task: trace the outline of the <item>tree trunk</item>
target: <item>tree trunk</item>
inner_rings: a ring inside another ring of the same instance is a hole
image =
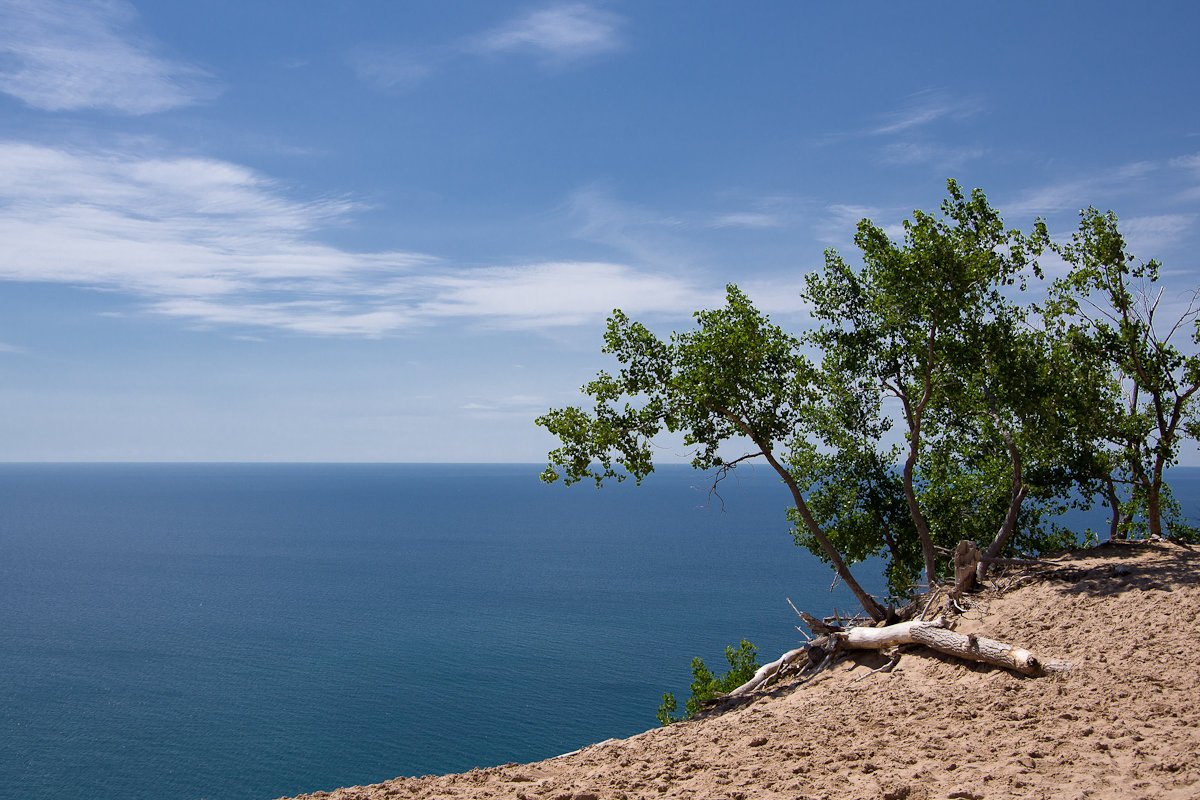
[[[1147,520],[1149,528],[1151,538],[1160,537],[1162,533],[1161,518],[1160,495],[1161,484],[1157,481],[1152,481],[1147,487],[1146,493],[1147,511]]]
[[[936,555],[927,523],[920,509],[913,485],[915,465],[920,434],[919,429],[912,436],[909,455],[903,469],[903,487],[907,505],[921,544],[927,585],[932,588],[936,579]]]
[[[984,554],[979,564],[977,578],[981,582],[986,579],[989,560],[997,558],[1003,550],[1016,527],[1017,518],[1022,504],[1028,492],[1028,487],[1023,485],[1014,493],[1005,520],[995,538]]]
[[[843,632],[833,634],[843,646],[852,649],[882,649],[915,642],[914,631],[927,627],[945,629],[947,622],[945,617],[940,616],[930,621],[913,620],[879,628],[858,626],[850,628]]]
[[[1161,499],[1162,473],[1164,465],[1163,455],[1160,451],[1157,455],[1151,477],[1147,484],[1146,500],[1147,504],[1147,514],[1150,536],[1161,538],[1162,534],[1161,513]]]
[[[1125,533],[1121,531],[1121,525],[1124,520],[1121,510],[1121,505],[1114,481],[1110,475],[1105,480],[1107,498],[1111,509],[1112,515],[1110,522],[1110,532],[1109,541],[1118,541],[1126,538]]]
[[[816,522],[799,492],[798,487],[794,487],[794,482],[788,482],[792,489],[797,510],[809,531],[829,557],[837,573],[855,595],[869,616],[877,622],[886,619],[886,611],[873,597],[864,590],[854,577],[836,549]]]
[[[992,416],[1009,451],[1012,468],[1010,504],[1002,525],[984,555],[984,559],[993,559],[999,556],[1015,529],[1021,505],[1028,493],[1028,489],[1023,480],[1023,459],[1012,434],[1002,422],[998,414],[993,410]],[[982,559],[977,566],[977,580],[982,583],[987,577],[989,563]],[[989,400],[994,404],[994,398],[989,395]]]
[[[772,452],[764,443],[756,441],[767,461],[780,476],[792,495],[795,506],[806,527],[830,559],[834,569],[860,602],[869,616],[877,622],[886,619],[886,612],[880,604],[860,586],[852,574],[837,550],[813,517],[806,504],[800,489],[790,472],[777,461]]]

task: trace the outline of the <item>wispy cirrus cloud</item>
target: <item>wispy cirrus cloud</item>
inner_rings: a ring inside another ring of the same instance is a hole
[[[1120,229],[1126,240],[1131,251],[1135,254],[1145,254],[1148,259],[1179,242],[1195,230],[1197,217],[1196,213],[1168,213],[1163,214],[1125,218],[1120,221]]]
[[[686,220],[617,198],[604,186],[598,183],[580,188],[570,194],[563,206],[568,222],[574,225],[573,234],[575,238],[602,246],[620,259],[684,271],[694,266],[695,245],[679,232],[688,226]]]
[[[963,120],[978,114],[982,109],[977,101],[952,97],[941,90],[931,89],[921,91],[909,96],[903,107],[883,114],[878,124],[868,130],[869,134],[878,136],[910,132],[944,119]]]
[[[524,53],[559,62],[572,61],[597,55],[618,49],[622,44],[621,29],[624,21],[619,16],[583,3],[572,3],[539,10],[513,20],[469,40],[466,49],[478,53]]]
[[[717,216],[711,223],[714,228],[739,228],[764,229],[782,227],[784,222],[779,214],[764,212],[735,212]]]
[[[866,126],[855,131],[831,136],[826,143],[843,141],[882,140],[887,142],[878,147],[877,158],[882,164],[897,166],[930,165],[943,172],[956,170],[967,162],[981,158],[989,152],[984,147],[959,143],[949,144],[942,140],[947,123],[961,123],[981,113],[984,107],[978,100],[953,96],[941,89],[927,89],[908,96],[899,107],[875,116]]]
[[[559,261],[461,269],[427,254],[400,251],[353,252],[324,243],[321,236],[358,207],[344,198],[293,199],[282,186],[254,171],[225,161],[172,156],[151,157],[114,151],[78,151],[17,142],[0,142],[0,280],[58,283],[120,292],[132,296],[143,310],[205,326],[272,329],[310,335],[377,337],[446,320],[521,329],[599,321],[617,305],[639,313],[686,313],[714,298],[693,282],[671,274],[600,261]]]
[[[70,151],[38,145],[0,142],[0,278],[78,283],[148,294],[198,293],[216,295],[296,281],[331,280],[358,272],[393,269],[419,262],[423,257],[400,253],[352,254],[319,243],[309,235],[352,209],[354,205],[336,197],[301,202],[288,199],[269,179],[241,166],[222,161],[185,157],[148,157],[101,151]]]
[[[875,218],[882,210],[872,206],[849,204],[831,204],[826,206],[815,225],[815,233],[817,240],[828,246],[836,248],[844,248],[852,244],[858,222],[865,218]]]
[[[1067,179],[1031,188],[1018,194],[1016,198],[1002,204],[1000,208],[1006,217],[1016,218],[1079,209],[1088,204],[1099,204],[1105,202],[1115,194],[1127,191],[1151,173],[1159,169],[1160,165],[1150,161],[1137,161],[1113,168],[1093,171],[1085,177]]]
[[[881,158],[885,163],[897,165],[928,164],[936,165],[942,171],[951,172],[955,171],[968,162],[984,157],[988,152],[986,148],[967,146],[957,146],[925,141],[905,141],[885,145],[881,152]]]
[[[430,77],[449,62],[508,54],[529,56],[548,66],[561,66],[620,49],[624,44],[624,18],[586,3],[568,3],[553,5],[515,18],[483,32],[441,45],[417,50],[371,46],[356,48],[347,59],[361,80],[379,88],[388,89],[412,86]]]
[[[1200,153],[1197,153],[1173,158],[1169,160],[1170,166],[1200,172]]]
[[[311,335],[377,337],[443,322],[464,323],[490,329],[530,330],[596,323],[618,307],[635,314],[686,314],[698,306],[720,301],[719,293],[705,292],[690,283],[672,276],[647,272],[622,264],[571,261],[465,269],[436,264],[411,271],[401,279],[352,282],[343,281],[320,288],[321,299],[284,299],[266,302],[255,302],[253,293],[178,297],[152,302],[147,308],[155,313],[210,325],[255,326]],[[299,284],[289,296],[314,294],[313,288]]]
[[[200,68],[161,56],[153,42],[136,32],[137,13],[125,0],[0,0],[0,90],[46,112],[92,109],[136,115],[158,112],[195,103],[215,94],[212,78]]]
[[[1194,153],[1170,159],[1168,163],[1172,169],[1185,174],[1190,178],[1191,184],[1180,193],[1180,200],[1191,201],[1200,200],[1200,174],[1200,153]]]
[[[723,193],[720,202],[731,209],[708,217],[703,224],[707,227],[719,229],[742,229],[750,231],[765,231],[775,229],[790,229],[803,224],[812,211],[813,201],[794,194],[774,193],[748,193],[743,190],[731,190]]]
[[[414,86],[434,74],[440,63],[448,58],[449,54],[441,52],[414,53],[385,48],[362,46],[348,54],[347,61],[359,79],[371,86],[384,90]]]
[[[424,280],[433,297],[417,306],[417,312],[426,317],[475,318],[520,328],[581,324],[603,318],[618,306],[630,314],[662,313],[689,313],[692,309],[720,301],[720,294],[701,290],[695,285],[673,276],[636,269],[627,265],[601,262],[552,262],[511,267],[492,267],[444,275],[425,275]]]

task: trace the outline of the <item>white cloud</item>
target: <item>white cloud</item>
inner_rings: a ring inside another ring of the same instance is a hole
[[[898,165],[929,164],[944,172],[954,172],[966,163],[984,157],[987,153],[987,149],[976,147],[950,146],[934,143],[909,141],[892,143],[884,147],[882,154],[882,161],[887,164]]]
[[[320,234],[356,208],[341,197],[297,201],[267,177],[231,162],[183,157],[148,157],[110,151],[73,151],[17,142],[0,142],[0,280],[61,283],[124,292],[137,298],[152,312],[204,325],[275,329],[310,335],[375,337],[448,319],[520,328],[601,321],[616,306],[637,313],[684,314],[715,299],[681,278],[613,263],[567,261],[469,269],[452,268],[431,256],[408,252],[351,252],[321,242]]]
[[[621,19],[615,15],[581,3],[554,6],[534,12],[505,24],[474,39],[471,48],[481,53],[502,52],[525,52],[559,61],[568,61],[591,56],[617,49],[621,44],[620,29]]]
[[[926,90],[910,96],[904,108],[884,114],[882,123],[868,131],[874,135],[887,135],[906,132],[923,127],[944,118],[959,120],[978,114],[981,106],[976,102],[968,100],[955,100],[939,90]]]
[[[851,134],[841,134],[830,137],[828,141],[840,141],[845,139],[882,138],[887,140],[876,157],[881,164],[894,166],[930,165],[940,172],[954,172],[968,162],[981,158],[987,154],[986,148],[938,142],[938,134],[946,130],[946,122],[961,122],[982,113],[983,106],[978,100],[951,96],[942,90],[930,89],[911,94],[898,109],[876,116],[876,122]]]
[[[1159,167],[1152,162],[1140,161],[1105,170],[1096,171],[1084,178],[1070,179],[1030,189],[1020,194],[1015,200],[1003,204],[999,207],[1006,219],[1017,219],[1035,215],[1081,209],[1090,205],[1101,206],[1115,193],[1125,192]]]
[[[551,404],[549,400],[536,395],[511,395],[509,396],[472,401],[461,404],[460,409],[477,415],[490,417],[512,415],[522,416],[527,418],[540,411],[544,410]]]
[[[579,239],[599,244],[616,252],[624,260],[679,272],[693,268],[695,242],[680,234],[680,229],[687,226],[679,218],[617,199],[601,185],[592,185],[574,191],[566,201],[564,209],[570,220],[576,224],[574,235]]]
[[[1200,153],[1172,158],[1169,162],[1170,166],[1184,169],[1200,171]]]
[[[1129,218],[1120,220],[1120,229],[1126,240],[1130,251],[1139,256],[1149,259],[1190,234],[1195,228],[1196,215],[1175,213]]]
[[[757,229],[763,229],[781,227],[783,222],[779,215],[771,213],[755,212],[736,212],[717,217],[712,223],[713,227],[721,228],[730,227],[737,227]]]
[[[644,272],[622,264],[582,262],[555,262],[513,267],[486,268],[428,279],[434,290],[434,298],[418,305],[419,314],[429,317],[459,317],[489,319],[511,327],[579,324],[602,319],[618,306],[630,314],[663,313],[687,314],[696,308],[720,302],[720,293],[705,292],[672,276]]]
[[[355,254],[332,248],[311,239],[309,234],[349,211],[353,205],[337,198],[298,203],[285,197],[271,181],[243,167],[226,162],[191,158],[148,158],[108,152],[76,152],[20,143],[0,143],[0,277],[11,280],[46,280],[109,287],[146,295],[215,295],[305,282],[346,280],[360,273],[401,269],[429,259],[406,253]]]
[[[551,6],[511,20],[485,32],[442,45],[416,50],[360,46],[347,56],[348,63],[362,81],[381,89],[409,88],[427,79],[448,62],[504,54],[533,56],[546,65],[560,65],[617,50],[623,45],[623,18],[585,3],[570,3]]]
[[[737,282],[738,286],[751,298],[758,310],[768,315],[791,315],[805,313],[811,308],[800,296],[805,287],[804,275],[790,275],[785,277],[772,279],[766,278],[751,278]]]
[[[412,86],[418,84],[433,74],[440,58],[428,55],[420,57],[413,53],[364,47],[351,52],[348,58],[350,66],[361,80],[377,88],[386,89]]]
[[[1190,179],[1200,178],[1200,152],[1170,159],[1169,164],[1172,168],[1189,173]],[[1193,201],[1200,200],[1200,186],[1193,185],[1180,191],[1179,199],[1185,201]]]
[[[180,318],[208,326],[265,327],[314,336],[346,336],[378,338],[412,326],[417,322],[404,308],[385,307],[372,310],[350,301],[341,299],[284,301],[271,303],[256,303],[237,296],[213,299],[193,298],[177,298],[154,303],[149,306],[150,310],[161,315]]]
[[[831,204],[825,208],[826,215],[815,224],[815,235],[820,242],[829,246],[844,248],[852,244],[859,221],[865,218],[872,218],[880,214],[881,210],[875,207],[847,204]]]
[[[213,94],[209,76],[199,68],[158,56],[153,45],[133,32],[137,11],[121,0],[0,0],[0,90],[30,105],[48,111],[95,109],[140,115],[192,104]]]

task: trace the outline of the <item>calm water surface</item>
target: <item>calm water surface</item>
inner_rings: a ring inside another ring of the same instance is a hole
[[[701,491],[705,479],[684,467],[665,467],[642,487],[543,486],[533,465],[0,465],[0,793],[29,800],[70,797],[172,800],[258,800],[385,779],[540,759],[611,737],[624,737],[651,727],[662,691],[686,697],[693,655],[722,666],[724,647],[748,637],[770,658],[796,645],[795,618],[784,598],[813,611],[856,607],[843,588],[831,594],[829,569],[793,544],[783,514],[788,495],[768,471],[748,472],[723,484],[724,507]],[[1200,502],[1200,469],[1180,469],[1174,483],[1187,511]],[[882,589],[876,563],[859,571],[870,592]]]
[[[664,469],[641,487],[542,486],[533,465],[0,465],[0,787],[27,800],[62,797],[248,800],[549,756],[651,727],[662,691],[686,695],[692,656],[723,664],[723,648],[745,636],[773,655],[792,647],[798,637],[785,596],[808,608],[854,607],[847,593],[829,594],[830,571],[792,544],[783,514],[787,493],[766,471],[724,483],[725,511],[700,490],[704,478],[683,467]]]

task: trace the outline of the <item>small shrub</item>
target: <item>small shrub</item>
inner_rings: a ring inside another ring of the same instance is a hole
[[[702,710],[705,702],[736,688],[752,678],[760,666],[757,660],[757,648],[747,640],[741,640],[739,650],[728,646],[725,651],[726,658],[730,666],[730,672],[715,677],[700,657],[694,658],[691,664],[693,680],[690,686],[692,694],[686,703],[684,717],[673,716],[678,707],[672,692],[665,693],[656,715],[660,723],[665,726],[689,718]]]

